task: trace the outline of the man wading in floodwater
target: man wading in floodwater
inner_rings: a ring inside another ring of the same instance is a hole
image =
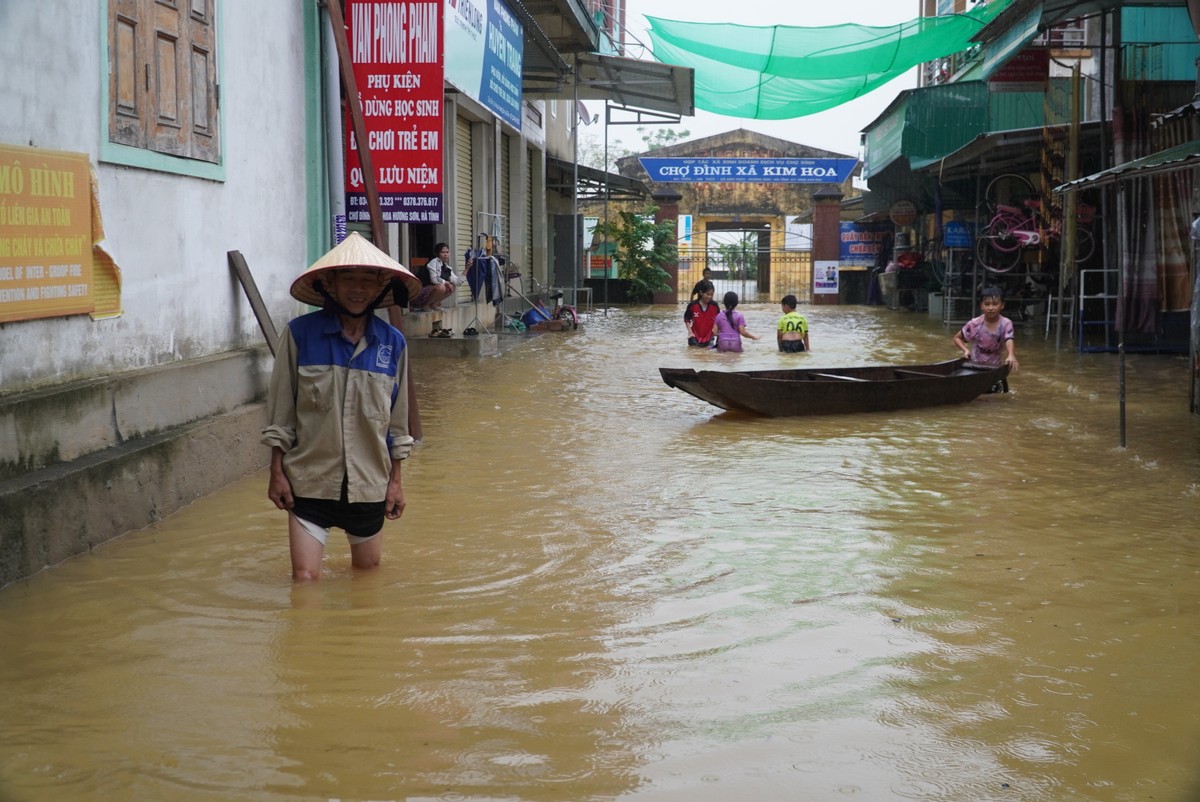
[[[288,528],[293,580],[319,580],[324,549],[330,526],[345,530],[355,569],[376,568],[381,560],[383,520],[400,518],[405,506],[400,463],[410,455],[414,441],[408,429],[407,345],[401,332],[374,314],[376,308],[406,301],[422,287],[417,277],[355,232],[298,276],[290,287],[293,298],[322,309],[291,320],[280,339],[268,396],[268,422],[260,440],[272,449],[268,497],[279,509],[288,511]]]

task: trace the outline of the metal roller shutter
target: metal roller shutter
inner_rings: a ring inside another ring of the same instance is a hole
[[[474,214],[472,144],[472,127],[470,121],[458,116],[455,122],[455,192],[456,196],[453,239],[454,257],[459,270],[463,269],[463,259],[466,251],[474,247]]]
[[[533,244],[533,157],[537,151],[527,150],[525,164],[525,213],[524,217],[525,249],[525,271],[528,276],[532,276]]]
[[[502,238],[501,250],[506,253],[511,250],[510,244],[512,239],[511,189],[510,170],[511,161],[510,154],[511,136],[502,133],[501,137],[500,160],[500,207],[501,221],[497,227]]]

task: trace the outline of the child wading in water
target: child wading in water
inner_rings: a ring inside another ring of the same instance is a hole
[[[793,353],[804,352],[810,350],[810,340],[807,319],[795,311],[798,303],[796,295],[790,294],[783,297],[781,301],[782,316],[777,323],[777,342],[780,352]]]
[[[686,308],[684,316],[685,328],[688,334],[688,346],[710,348],[714,346],[714,320],[721,312],[713,302],[714,286],[711,280],[703,279],[694,286],[691,300]]]
[[[1003,290],[995,286],[986,286],[980,292],[980,307],[983,314],[970,320],[953,336],[953,342],[966,358],[975,363],[994,366],[1009,365],[1011,372],[1016,373],[1019,367],[1015,352],[1014,329],[1012,322],[1001,314],[1004,306]],[[996,387],[991,388],[991,392],[1009,392],[1006,378]]]
[[[746,327],[746,322],[743,314],[735,309],[739,302],[736,292],[730,291],[723,296],[724,313],[717,316],[715,323],[717,334],[716,348],[720,351],[733,352],[743,352],[741,338],[746,337],[753,340],[762,339],[758,336],[750,333]]]

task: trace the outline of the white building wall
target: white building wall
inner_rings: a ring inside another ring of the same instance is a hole
[[[106,1],[42,0],[30,4],[0,1],[0,143],[87,154],[96,169],[107,244],[122,271],[122,316],[94,322],[87,314],[0,324],[0,394],[213,354],[262,342],[257,322],[227,264],[226,251],[239,250],[245,256],[278,327],[300,307],[288,298],[289,283],[307,264],[306,238],[304,13],[292,0],[218,0],[218,54],[221,107],[223,180],[212,180],[100,162],[101,136],[107,125],[107,109],[101,94],[107,65],[101,63],[107,16]]]

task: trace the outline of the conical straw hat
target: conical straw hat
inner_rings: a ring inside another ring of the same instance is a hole
[[[314,306],[324,306],[325,299],[313,286],[314,282],[321,279],[327,271],[344,268],[360,268],[377,269],[391,273],[391,277],[403,280],[410,298],[415,296],[422,288],[420,280],[402,265],[371,243],[357,232],[352,232],[349,236],[306,269],[292,284],[290,294],[299,301]],[[389,292],[377,306],[386,307],[393,304],[393,297]]]

